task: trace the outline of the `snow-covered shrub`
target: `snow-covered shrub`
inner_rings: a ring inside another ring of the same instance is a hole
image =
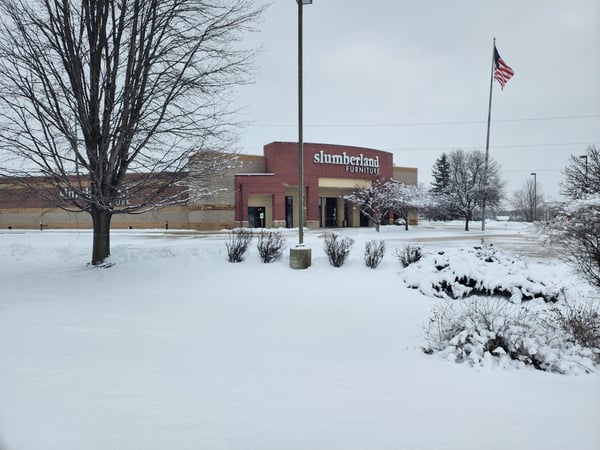
[[[324,242],[324,250],[328,257],[330,264],[335,267],[341,267],[346,260],[350,252],[350,249],[354,242],[353,239],[348,237],[340,238],[338,234],[334,233],[327,233]]]
[[[261,259],[264,263],[270,263],[280,258],[282,255],[285,248],[285,240],[281,232],[273,231],[263,231],[258,236],[257,248]]]
[[[540,370],[568,374],[590,373],[594,370],[593,352],[589,349],[565,340],[560,328],[550,326],[544,315],[504,301],[485,299],[472,299],[463,301],[445,303],[434,308],[425,332],[426,345],[423,349],[427,354],[438,353],[449,360],[460,363],[465,362],[475,366],[518,367],[531,366]]]
[[[600,364],[600,308],[589,301],[588,303],[573,305],[566,303],[552,309],[551,313],[551,318],[554,324],[562,330],[570,341],[585,347],[592,349],[595,355],[595,361]]]
[[[482,246],[465,249],[457,249],[440,252],[428,252],[423,254],[422,258],[404,269],[402,275],[405,283],[408,287],[419,289],[423,294],[436,297],[457,299],[475,295],[497,296],[507,298],[514,303],[542,297],[547,302],[555,302],[564,297],[563,289],[550,278],[540,279],[533,276],[524,261],[498,251],[492,246]]]
[[[600,289],[600,194],[596,194],[584,199],[574,199],[559,208],[554,219],[543,227],[552,242],[564,250],[564,258],[574,267],[592,284]]]
[[[416,244],[408,244],[402,249],[397,248],[395,251],[394,256],[398,257],[399,260],[402,266],[405,268],[414,263],[420,260],[422,256],[422,247]]]
[[[365,247],[364,260],[367,267],[374,269],[380,264],[384,256],[385,252],[385,242],[382,240],[373,240],[365,243]]]
[[[243,261],[243,257],[248,248],[253,236],[250,230],[239,228],[231,231],[231,232],[227,237],[225,244],[227,249],[228,257],[229,262],[235,263]]]

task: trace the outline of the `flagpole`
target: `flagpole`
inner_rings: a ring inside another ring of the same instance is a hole
[[[495,42],[496,38],[494,36],[493,40],[492,59],[492,63],[490,79],[489,100],[488,112],[487,127],[486,147],[485,152],[484,175],[484,188],[486,189],[486,193],[484,195],[482,205],[482,226],[481,230],[485,232],[485,222],[486,206],[487,188],[489,159],[490,124],[491,120],[492,93],[493,91],[494,67],[495,59]]]

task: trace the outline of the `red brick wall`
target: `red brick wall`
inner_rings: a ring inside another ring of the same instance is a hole
[[[327,144],[305,143],[303,147],[304,175],[304,182],[306,189],[307,221],[318,221],[319,217],[318,204],[318,184],[319,178],[340,178],[362,180],[372,180],[378,177],[393,178],[393,157],[391,153],[360,147]],[[247,220],[248,194],[273,194],[273,220],[285,221],[284,199],[286,186],[298,186],[298,144],[293,142],[274,142],[264,146],[265,174],[236,176],[236,214],[237,220]],[[332,155],[344,155],[348,158],[357,158],[361,155],[365,158],[378,159],[379,167],[369,171],[370,173],[353,172],[354,164],[321,164],[315,162],[314,156],[322,153]]]
[[[393,157],[391,153],[360,147],[326,144],[304,143],[303,148],[303,154],[305,182],[309,183],[308,179],[329,178],[372,179],[378,177],[391,178],[393,174]],[[287,142],[273,142],[264,147],[266,172],[275,173],[282,182],[289,184],[298,184],[298,144]],[[345,165],[329,164],[315,164],[314,155],[322,151],[328,154],[336,154],[340,155],[345,152],[349,156],[357,157],[362,154],[365,158],[379,158],[379,174],[356,173],[348,172]]]

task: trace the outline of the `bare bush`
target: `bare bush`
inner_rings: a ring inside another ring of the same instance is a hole
[[[384,256],[385,252],[385,242],[382,240],[373,240],[365,243],[365,247],[364,260],[367,267],[374,269],[380,264]]]
[[[229,262],[235,263],[242,262],[244,258],[243,257],[251,242],[253,235],[248,229],[238,228],[240,229],[234,229],[228,236],[225,244],[227,249],[228,257]]]
[[[340,238],[338,234],[334,233],[328,233],[325,238],[324,245],[324,250],[328,257],[330,264],[335,267],[341,267],[346,260],[350,252],[350,249],[354,242],[353,239],[348,237]]]
[[[398,249],[394,252],[394,256],[398,257],[400,262],[403,267],[407,267],[412,264],[420,260],[422,256],[422,247],[416,244],[408,244],[402,249]]]
[[[596,362],[600,364],[600,308],[596,305],[589,302],[584,304],[574,305],[567,304],[562,308],[556,307],[552,309],[551,319],[565,334],[570,341],[590,349],[594,352],[594,358]]]
[[[458,363],[466,362],[472,365],[494,365],[502,367],[514,367],[531,366],[540,370],[561,373],[588,373],[594,371],[594,363],[590,349],[584,348],[580,345],[566,343],[560,329],[549,325],[542,314],[499,300],[477,299],[475,300],[444,303],[434,309],[428,325],[425,329],[425,339],[427,344],[423,349],[425,353],[440,353],[447,358]]]
[[[282,255],[285,248],[285,240],[281,232],[271,231],[261,231],[258,237],[257,247],[261,260],[265,263],[270,263],[280,258]]]
[[[588,198],[579,200],[573,199],[559,208],[555,218],[544,226],[544,231],[548,234],[550,242],[560,247],[564,252],[563,256],[582,276],[596,287],[600,289],[600,194],[589,194]]]

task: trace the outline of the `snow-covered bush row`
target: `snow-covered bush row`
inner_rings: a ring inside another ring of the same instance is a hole
[[[483,245],[471,248],[433,252],[424,252],[419,261],[406,267],[401,274],[406,285],[412,288],[419,289],[423,294],[436,297],[457,299],[475,295],[499,296],[508,298],[514,303],[542,297],[546,302],[555,302],[564,296],[562,288],[550,279],[535,279],[529,272],[527,264],[521,260],[497,251],[492,245]]]
[[[503,368],[532,366],[536,369],[564,374],[582,374],[594,371],[598,355],[597,349],[586,348],[566,336],[562,328],[554,326],[550,310],[535,311],[497,299],[474,298],[455,302],[447,302],[435,307],[425,330],[426,346],[422,349],[427,353],[438,353],[449,360],[460,363],[465,362],[475,366],[486,366]]]

